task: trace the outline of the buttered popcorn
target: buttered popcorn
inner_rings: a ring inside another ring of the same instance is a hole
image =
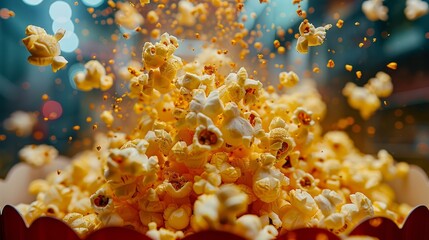
[[[81,237],[104,226],[128,226],[154,239],[179,239],[194,232],[212,229],[232,232],[248,239],[273,239],[283,232],[302,227],[322,227],[339,235],[349,233],[359,221],[371,216],[387,216],[401,225],[410,208],[396,203],[393,191],[384,181],[408,175],[408,164],[395,163],[391,155],[382,149],[376,157],[360,153],[345,132],[332,131],[322,135],[319,121],[325,116],[326,107],[314,87],[306,82],[294,87],[299,78],[293,72],[285,73],[278,81],[291,90],[282,95],[264,89],[260,81],[250,76],[245,68],[222,76],[210,71],[197,71],[191,66],[203,66],[197,62],[184,66],[180,58],[173,54],[180,44],[175,37],[165,33],[158,43],[144,43],[142,58],[143,69],[135,70],[130,80],[128,97],[135,102],[134,111],[137,117],[136,127],[129,132],[110,131],[106,136],[97,139],[97,150],[89,151],[77,155],[69,167],[58,173],[50,174],[46,180],[36,180],[30,186],[30,192],[37,195],[35,202],[17,206],[29,224],[40,216],[53,216],[65,220]],[[356,107],[364,101],[367,107],[376,106],[379,97],[387,97],[392,91],[390,79],[385,73],[379,73],[363,88],[351,84],[344,90]],[[323,43],[325,26],[309,35],[307,46]],[[100,117],[109,127],[115,122],[111,111],[105,110]],[[369,116],[376,109],[370,109],[362,116]],[[374,103],[367,100],[372,95]]]
[[[384,0],[367,0],[362,3],[362,10],[366,17],[371,21],[375,21],[379,20],[386,21],[388,18],[388,8],[382,4]]]
[[[331,23],[324,26],[318,27],[317,28],[306,19],[300,24],[299,29],[299,33],[300,35],[297,41],[296,50],[301,53],[308,53],[309,46],[310,47],[322,45],[325,40],[326,36],[326,31],[330,29],[332,27]]]
[[[74,77],[74,81],[78,89],[82,91],[89,91],[93,89],[99,89],[105,91],[111,88],[113,84],[113,80],[112,76],[106,74],[106,71],[103,65],[99,61],[95,60],[89,60],[85,65],[85,71],[78,72]]]
[[[60,56],[61,52],[59,41],[64,37],[65,33],[65,29],[60,29],[56,32],[54,36],[48,34],[43,28],[34,25],[30,25],[26,27],[26,32],[27,37],[22,40],[22,41],[31,55],[28,58],[29,63],[38,66],[44,66],[51,65],[53,72],[57,72],[60,69],[64,67],[68,62],[64,57]]]
[[[393,85],[391,81],[391,77],[387,74],[380,71],[363,86],[365,87],[360,87],[355,84],[351,82],[347,83],[343,90],[343,94],[347,99],[348,102],[351,107],[360,111],[361,118],[367,119],[374,114],[376,110],[380,108],[381,104],[380,98],[384,98],[390,96],[393,91]]]
[[[405,16],[410,20],[415,20],[425,15],[429,12],[429,5],[427,2],[420,0],[406,0],[406,6],[404,10]]]

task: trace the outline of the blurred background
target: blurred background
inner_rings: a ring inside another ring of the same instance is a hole
[[[245,14],[254,16],[243,22],[244,27],[250,31],[273,25],[273,31],[265,31],[262,36],[256,36],[254,40],[274,52],[273,41],[278,40],[286,49],[285,53],[274,56],[267,65],[264,78],[277,80],[278,73],[285,70],[277,68],[275,64],[284,64],[286,70],[293,70],[299,75],[315,79],[322,96],[328,107],[328,114],[323,122],[324,130],[342,129],[348,132],[362,152],[376,154],[379,149],[386,149],[399,161],[405,161],[419,165],[429,172],[429,15],[424,16],[413,21],[408,20],[404,14],[405,0],[390,0],[383,3],[389,9],[387,21],[369,21],[360,9],[363,1],[343,0],[304,0],[300,6],[307,12],[308,18],[316,27],[329,23],[334,26],[327,34],[326,42],[321,46],[311,48],[309,54],[301,55],[295,49],[295,34],[301,21],[291,0],[270,0],[264,4],[256,0],[248,0],[244,2],[244,12],[236,14],[239,19]],[[85,62],[95,58],[106,63],[107,72],[116,73],[131,60],[129,52],[135,53],[138,61],[143,41],[151,40],[149,35],[141,34],[125,40],[122,33],[135,34],[117,26],[112,19],[114,11],[105,0],[2,0],[0,7],[0,123],[4,122],[16,110],[36,113],[38,121],[28,136],[21,137],[0,128],[0,177],[4,177],[12,166],[19,161],[17,153],[24,145],[44,143],[55,146],[63,155],[72,156],[79,149],[91,147],[92,127],[98,120],[99,108],[95,105],[109,106],[110,102],[102,99],[124,93],[124,85],[119,83],[107,94],[99,91],[85,92],[78,91],[73,81],[73,75],[82,70]],[[21,40],[25,37],[25,27],[30,24],[42,27],[52,34],[60,28],[66,29],[66,36],[60,41],[62,54],[69,62],[66,68],[54,74],[49,67],[39,67],[31,65],[26,61],[29,54]],[[379,71],[384,71],[391,75],[394,86],[394,93],[387,98],[381,108],[368,121],[363,121],[357,110],[351,109],[341,93],[342,89],[347,82],[354,82],[361,87]],[[188,60],[199,51],[204,42],[184,36],[177,55]],[[252,64],[260,51],[251,46],[248,64]],[[391,62],[397,62],[398,70],[392,70],[385,66]],[[325,67],[330,58],[336,63],[334,68]],[[339,18],[345,22],[342,28],[334,27]],[[345,71],[345,64],[353,65],[353,72]],[[363,73],[359,80],[354,73],[359,70]],[[143,16],[148,11],[144,8],[139,10]],[[320,72],[312,71],[316,66]],[[290,30],[291,34],[281,34]],[[189,51],[190,47],[198,50]],[[174,18],[174,12],[169,17]]]

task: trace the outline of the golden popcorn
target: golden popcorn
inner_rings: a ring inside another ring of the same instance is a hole
[[[406,6],[404,10],[405,16],[410,20],[415,20],[425,15],[429,12],[429,5],[427,2],[420,0],[406,0]]]
[[[326,31],[330,29],[332,26],[331,24],[327,24],[327,25],[315,28],[313,24],[312,24],[306,19],[300,24],[299,29],[299,33],[300,35],[297,41],[296,50],[301,53],[308,53],[308,48],[313,46],[317,46],[322,45],[326,37]]]
[[[289,87],[287,94],[278,94],[272,86],[264,89],[261,81],[254,79],[258,71],[248,71],[244,68],[230,69],[230,60],[212,49],[203,52],[196,60],[185,64],[174,54],[179,45],[178,39],[165,32],[158,42],[143,44],[141,66],[130,66],[124,76],[129,88],[115,104],[131,100],[129,118],[137,123],[129,129],[120,127],[122,109],[104,110],[99,117],[110,128],[114,122],[119,127],[97,137],[93,148],[74,157],[69,167],[62,169],[61,174],[53,173],[44,180],[34,181],[28,189],[37,197],[32,204],[17,206],[28,223],[41,216],[52,216],[65,220],[82,238],[97,229],[107,226],[127,226],[154,239],[178,239],[198,231],[207,230],[227,231],[249,239],[273,239],[283,232],[302,227],[323,227],[336,234],[346,233],[369,215],[386,216],[401,224],[410,210],[409,206],[396,203],[393,191],[385,182],[389,180],[407,176],[409,167],[406,163],[396,163],[387,151],[381,150],[376,157],[359,152],[345,131],[329,131],[322,135],[320,121],[326,113],[326,107],[314,85],[303,79],[299,85],[299,77],[294,72],[282,72],[279,77],[281,86]],[[379,73],[362,88],[348,82],[343,91],[351,106],[360,110],[363,117],[369,117],[380,105],[379,97],[388,96],[392,90],[390,77]],[[303,36],[308,46],[321,45],[330,26],[315,28],[306,21],[307,26],[314,29]]]
[[[19,154],[20,159],[24,162],[32,166],[36,167],[40,167],[44,165],[48,164],[52,161],[58,156],[58,152],[54,147],[47,145],[41,144],[43,145],[28,145],[21,149],[18,154]]]
[[[3,126],[7,131],[14,132],[17,136],[22,137],[30,135],[32,133],[33,129],[37,122],[37,117],[35,113],[20,111],[16,111],[11,114],[9,118],[8,118],[3,122]]]
[[[115,21],[118,25],[130,30],[133,30],[138,27],[142,24],[144,23],[144,19],[142,15],[129,3],[119,2],[116,3],[118,9],[115,14]]]
[[[281,72],[279,75],[279,80],[281,85],[285,87],[292,87],[296,85],[299,81],[299,77],[298,76],[295,72],[291,71],[289,72]]]
[[[386,21],[388,18],[388,9],[387,7],[383,5],[383,0],[367,0],[362,3],[362,10],[366,17],[371,21],[375,21],[379,20]]]
[[[27,37],[22,40],[27,49],[31,55],[28,59],[29,63],[38,66],[44,66],[51,65],[53,73],[57,71],[65,66],[68,62],[64,57],[60,56],[61,52],[59,42],[63,37],[66,30],[60,29],[56,32],[54,36],[50,35],[42,28],[32,25],[28,25],[26,29],[26,33]]]
[[[206,14],[207,10],[205,8],[203,3],[201,3],[195,6],[191,1],[185,0],[180,0],[178,4],[178,13],[176,17],[177,22],[178,21],[179,25],[190,27],[194,26],[198,20],[197,17],[202,14]]]
[[[113,84],[113,79],[110,75],[106,75],[106,70],[100,62],[96,60],[90,60],[85,65],[85,71],[78,72],[74,77],[74,81],[78,89],[82,91],[89,91],[93,89],[101,89],[103,92],[111,88]]]

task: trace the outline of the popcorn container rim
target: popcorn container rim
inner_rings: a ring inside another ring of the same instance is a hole
[[[293,230],[277,237],[277,239],[342,239],[342,237],[365,236],[371,236],[380,239],[429,239],[429,178],[419,166],[411,165],[409,176],[404,179],[399,179],[389,182],[396,194],[398,202],[407,203],[416,208],[409,214],[401,229],[391,220],[384,217],[375,217],[363,221],[350,232],[348,236],[338,236],[325,229],[315,228],[306,228]],[[42,217],[33,222],[30,226],[27,226],[21,216],[12,205],[20,203],[28,203],[34,198],[26,192],[27,187],[32,180],[45,177],[48,173],[64,168],[70,161],[64,158],[58,158],[50,164],[41,168],[35,169],[23,163],[16,164],[10,171],[5,180],[0,180],[0,208],[2,209],[0,217],[0,239],[15,239],[81,239],[68,225],[60,220],[49,217]],[[123,227],[107,227],[94,232],[83,238],[88,240],[115,239],[151,239],[148,237],[131,229]],[[206,240],[223,238],[240,240],[245,238],[226,232],[210,230],[189,235],[183,239],[188,240],[204,239]]]

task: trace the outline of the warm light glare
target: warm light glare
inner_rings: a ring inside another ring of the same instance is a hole
[[[43,104],[42,111],[43,117],[48,119],[50,120],[54,120],[59,118],[60,117],[61,117],[63,111],[62,108],[61,104],[56,101],[47,101],[47,102]]]

